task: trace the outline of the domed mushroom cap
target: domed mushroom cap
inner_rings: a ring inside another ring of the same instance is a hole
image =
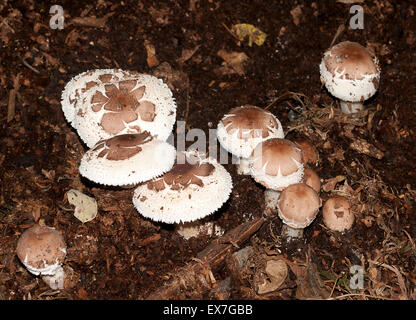
[[[331,230],[336,231],[343,232],[350,229],[354,223],[355,217],[352,211],[348,200],[343,197],[332,197],[325,202],[323,209],[323,220],[325,225]]]
[[[19,259],[32,274],[37,275],[54,275],[65,259],[66,253],[66,245],[62,234],[54,228],[45,226],[35,225],[23,232],[18,241],[16,251]]]
[[[302,183],[301,183],[291,185],[282,191],[279,198],[278,205],[278,213],[283,222],[292,228],[299,229],[307,227],[315,218],[321,205],[321,201],[317,193],[310,187]]]
[[[307,185],[313,188],[318,194],[320,193],[321,183],[320,179],[316,172],[311,169],[307,168],[304,170],[303,182]]]
[[[84,84],[83,88],[75,90],[74,99],[69,101],[74,102],[74,107],[65,109],[69,110],[67,119],[72,117],[71,123],[87,146],[91,147],[100,140],[109,138],[116,135],[131,133],[139,133],[147,131],[159,139],[165,141],[171,133],[176,117],[176,104],[171,91],[162,80],[150,75],[123,71],[119,76],[120,71],[113,72],[109,69],[104,75],[97,71],[91,74],[100,74],[102,81],[85,81],[86,74],[77,83]],[[67,93],[61,101],[66,101]],[[63,108],[66,103],[62,102]]]
[[[337,44],[324,53],[324,56],[320,65],[320,69],[321,79],[330,93],[334,96],[344,101],[357,102],[363,102],[375,94],[379,86],[380,70],[378,60],[374,54],[358,43],[346,41]]]
[[[225,115],[219,123],[217,129],[217,137],[222,147],[229,152],[239,157],[248,158],[257,144],[271,138],[284,138],[283,130],[280,121],[271,113],[261,108],[250,105],[244,105],[244,106],[233,108]]]
[[[168,143],[157,139],[153,137],[147,132],[136,134],[126,134],[120,135],[104,140],[99,141],[94,147],[85,153],[81,160],[79,171],[81,175],[94,182],[105,185],[119,186],[135,184],[149,180],[162,174],[171,169],[174,163],[176,154],[175,148]]]
[[[172,169],[161,177],[148,182],[140,186],[135,190],[133,198],[133,203],[140,214],[155,221],[160,221],[166,223],[171,223],[190,222],[204,217],[214,212],[222,206],[228,199],[230,195],[232,187],[232,182],[231,177],[225,168],[212,158],[203,158],[201,154],[196,153],[192,152],[185,152],[186,160],[184,163],[176,163]]]
[[[315,166],[317,166],[319,162],[319,154],[317,150],[314,145],[310,142],[306,140],[304,140],[298,139],[300,140],[293,140],[293,142],[299,146],[302,150],[304,159],[304,165],[309,164]]]
[[[302,180],[304,168],[302,150],[292,142],[286,139],[273,138],[260,143],[259,143],[253,151],[250,160],[250,174],[255,180],[267,188],[279,191],[292,184],[300,182]]]

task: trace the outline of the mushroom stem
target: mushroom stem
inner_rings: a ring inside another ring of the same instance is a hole
[[[60,290],[64,289],[64,284],[65,274],[64,270],[62,266],[59,266],[54,274],[50,275],[42,275],[41,277],[42,279],[51,289],[56,290]]]
[[[289,241],[296,239],[299,239],[303,237],[303,229],[301,228],[293,228],[285,224],[284,224],[282,228],[282,237],[287,239]]]
[[[237,169],[237,173],[240,175],[247,175],[250,173],[249,160],[245,158],[239,158],[239,162],[236,165]]]
[[[354,102],[344,101],[340,100],[340,105],[342,112],[349,114],[352,113],[356,113],[356,112],[364,110],[364,107],[362,102]]]
[[[277,211],[277,208],[278,202],[281,192],[279,191],[274,190],[270,189],[266,189],[264,193],[265,199],[265,213],[264,211],[265,216],[269,216],[268,212],[272,213]]]
[[[221,235],[222,231],[219,226],[214,225],[214,221],[208,221],[204,223],[197,220],[195,221],[178,224],[176,228],[177,233],[181,235],[185,240],[187,240],[193,237],[196,237],[204,235],[208,235],[212,236]]]

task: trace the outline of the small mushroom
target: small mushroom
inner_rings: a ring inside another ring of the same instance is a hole
[[[168,143],[157,139],[153,137],[147,132],[136,134],[126,134],[120,135],[104,140],[99,141],[94,147],[85,153],[81,160],[79,171],[81,175],[94,182],[105,185],[118,186],[131,186],[151,179],[161,175],[171,169],[175,161],[176,153],[175,148]]]
[[[286,139],[274,138],[259,143],[253,151],[250,160],[250,174],[256,181],[266,187],[265,195],[266,215],[268,210],[272,211],[276,210],[277,202],[281,191],[285,188],[292,184],[301,182],[304,170],[303,157],[302,150],[294,143]]]
[[[304,173],[303,182],[307,185],[313,188],[318,194],[320,193],[321,183],[320,179],[316,172],[313,170],[309,168],[305,168],[304,171]]]
[[[186,230],[187,227],[194,228],[196,223],[201,231],[207,227],[196,221],[211,214],[220,208],[229,198],[232,188],[232,181],[230,175],[223,166],[219,164],[216,160],[210,157],[206,158],[201,154],[196,151],[184,152],[185,158],[177,157],[177,159],[184,159],[184,161],[177,162],[170,171],[159,177],[137,187],[134,192],[133,203],[140,214],[152,220],[170,224],[179,224],[182,234],[186,238],[192,236]],[[197,235],[197,232],[192,234]]]
[[[37,276],[41,276],[44,281],[53,289],[63,289],[64,285],[65,273],[62,266],[66,255],[66,245],[62,234],[54,228],[37,224],[22,233],[17,243],[16,253],[19,259],[27,269],[31,273]]]
[[[150,75],[113,69],[98,69],[85,72],[70,80],[63,91],[61,104],[65,116],[68,121],[77,131],[80,137],[85,143],[90,148],[103,139],[107,139],[116,135],[148,131],[154,136],[161,140],[166,141],[172,131],[176,116],[176,103],[170,89],[162,80]]]
[[[229,152],[239,158],[239,162],[237,168],[239,174],[249,174],[249,164],[248,160],[253,150],[259,143],[271,138],[284,138],[283,130],[280,121],[271,113],[261,108],[250,105],[245,105],[231,109],[219,123],[217,129],[217,137],[222,147]]]
[[[376,92],[379,86],[380,74],[380,69],[377,57],[370,51],[358,43],[354,42],[346,41],[337,44],[325,52],[320,67],[320,72],[321,80],[331,94],[340,100],[341,110],[345,113],[352,113],[363,110],[363,102],[373,96]]]
[[[299,146],[302,150],[304,158],[304,163],[305,165],[318,166],[319,162],[319,154],[317,150],[313,144],[307,140],[301,139],[297,140],[293,140],[293,142]]]
[[[289,240],[303,238],[303,229],[312,223],[319,211],[321,204],[321,200],[315,190],[303,183],[299,183],[291,185],[284,190],[282,192],[279,198],[278,205],[278,213],[284,224],[281,235]]]
[[[323,221],[326,226],[333,231],[344,232],[352,228],[355,218],[354,214],[347,199],[343,197],[333,197],[328,199],[325,203],[323,207]]]

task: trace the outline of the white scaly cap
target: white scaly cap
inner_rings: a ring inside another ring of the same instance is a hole
[[[250,105],[245,105],[231,109],[222,119],[218,124],[217,131],[217,137],[221,146],[229,152],[240,158],[248,158],[257,144],[271,138],[284,138],[284,133],[280,121],[271,113],[261,108]]]
[[[363,102],[375,94],[379,86],[380,72],[379,62],[376,56],[366,48],[355,42],[346,41],[337,44],[326,51],[320,64],[320,73],[321,79],[330,93],[334,96],[343,101],[354,102]]]
[[[141,185],[135,190],[133,198],[133,203],[140,214],[155,221],[159,221],[172,224],[172,223],[191,222],[211,214],[220,208],[229,198],[232,188],[232,182],[231,177],[227,170],[214,159],[210,157],[206,158],[201,154],[196,151],[184,152],[186,159],[186,163],[176,163],[172,170],[161,177],[153,180]]]
[[[300,182],[302,180],[304,171],[303,156],[302,150],[292,142],[286,139],[272,138],[257,145],[249,159],[250,163],[250,173],[253,178],[268,189],[279,191],[292,184]]]
[[[160,79],[150,75],[124,71],[116,69],[98,69],[81,74],[69,82],[62,95],[62,106],[66,118],[77,131],[82,140],[91,148],[94,144],[103,139],[107,139],[113,136],[130,133],[138,133],[147,131],[160,140],[166,141],[171,133],[176,117],[176,102],[169,87]]]
[[[174,163],[176,154],[175,148],[167,142],[159,140],[153,137],[147,132],[137,134],[128,134],[120,135],[104,140],[100,141],[91,149],[85,153],[81,160],[79,171],[81,175],[94,182],[105,185],[119,186],[132,185],[154,178],[162,174],[171,169]]]

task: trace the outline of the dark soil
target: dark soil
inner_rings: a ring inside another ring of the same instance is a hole
[[[265,295],[257,294],[255,283],[256,266],[240,274],[225,264],[213,271],[212,289],[229,276],[232,280],[226,290],[228,299],[304,299],[312,297],[340,299],[416,299],[416,219],[415,215],[416,177],[415,107],[416,99],[416,7],[412,1],[376,1],[364,5],[365,28],[352,30],[349,26],[350,13],[348,1],[113,1],[99,0],[93,3],[60,1],[65,13],[64,30],[49,28],[49,1],[2,1],[0,5],[0,166],[0,299],[143,299],[162,285],[176,269],[184,266],[213,240],[209,237],[182,239],[170,225],[158,224],[143,218],[136,210],[131,201],[134,189],[105,188],[80,178],[77,165],[87,148],[64,118],[60,103],[61,93],[67,81],[79,73],[96,68],[118,68],[154,74],[164,78],[172,88],[178,105],[177,120],[186,121],[187,128],[215,129],[219,120],[232,107],[249,104],[266,107],[279,118],[289,139],[304,138],[314,143],[320,155],[320,165],[315,168],[322,181],[321,200],[340,194],[349,197],[355,211],[356,221],[352,230],[344,234],[332,233],[324,226],[321,215],[305,230],[304,239],[288,244],[279,237],[282,223],[278,216],[270,217],[245,245],[253,246],[258,257],[275,256],[284,259],[290,268],[288,279],[281,288]],[[374,50],[380,61],[382,72],[379,92],[366,103],[367,109],[354,117],[340,114],[337,100],[330,96],[319,80],[319,67],[323,52],[331,45],[340,25],[346,26],[333,43],[347,40],[356,41]],[[30,274],[18,260],[15,249],[20,234],[39,220],[63,232],[68,248],[65,264],[73,269],[75,280],[66,290],[53,291],[40,279]],[[235,166],[229,163],[226,167],[232,176],[234,186],[230,200],[211,218],[227,232],[245,221],[263,216],[264,189],[249,176],[237,175]],[[71,189],[76,189],[97,199],[99,211],[95,219],[84,224],[75,218],[64,194]],[[229,29],[238,22],[251,24],[268,34],[262,46],[243,41],[239,45]],[[231,73],[217,52],[222,49],[228,52],[243,52],[249,57],[243,66],[244,73]],[[361,291],[349,287],[349,266],[361,264],[365,271],[365,285]],[[224,298],[213,291],[184,288],[179,298]],[[363,139],[383,154],[380,159],[372,153],[358,151],[350,146],[355,137]],[[158,65],[149,66],[144,40],[154,45]],[[15,113],[10,110],[13,91],[15,95]],[[338,176],[344,176],[331,187],[327,184]],[[312,285],[314,279],[320,283],[319,290]],[[285,92],[292,92],[283,98],[276,99]],[[184,53],[197,48],[189,57]]]

